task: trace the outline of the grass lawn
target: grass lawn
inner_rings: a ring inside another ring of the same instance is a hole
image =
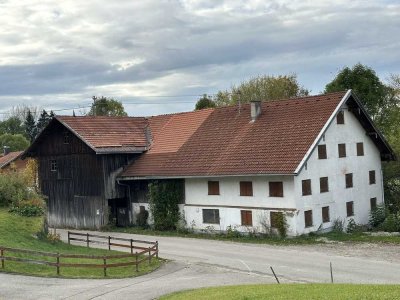
[[[259,236],[251,236],[241,235],[243,236],[228,235],[224,233],[217,233],[213,234],[170,231],[158,231],[150,229],[143,229],[139,227],[127,227],[125,228],[108,226],[102,229],[105,231],[118,232],[147,235],[195,238],[218,240],[248,243],[283,245],[293,245],[316,244],[320,244],[325,242],[325,238],[331,241],[344,242],[356,242],[379,243],[400,244],[400,236],[371,236],[361,232],[357,232],[349,234],[345,233],[337,233],[333,232],[322,234],[304,235],[296,237],[286,238]]]
[[[70,245],[60,242],[52,243],[36,239],[34,236],[40,229],[42,224],[42,217],[23,217],[13,214],[9,214],[6,208],[0,208],[0,245],[7,247],[47,252],[89,255],[103,255],[121,254],[121,252],[104,250]],[[42,265],[31,264],[19,262],[5,261],[5,268],[0,271],[19,273],[40,276],[49,276],[53,277],[57,276],[55,267]],[[139,272],[136,271],[134,266],[111,268],[107,269],[107,278],[113,278],[132,277],[144,274],[150,272],[159,267],[162,262],[154,257],[151,264],[144,262],[139,266]],[[61,268],[60,276],[72,278],[103,278],[103,268],[68,268]],[[72,259],[62,258],[61,263],[91,263],[102,264],[104,260],[84,259]],[[8,252],[4,253],[9,256],[28,258],[36,260],[46,260],[55,262],[56,258],[50,258]],[[133,261],[135,258],[126,258],[122,259],[113,259],[107,260],[107,263],[116,263],[120,262]]]
[[[276,300],[299,299],[303,299],[307,300],[312,299],[331,299],[329,300],[344,299],[348,300],[359,299],[399,299],[400,291],[400,285],[361,285],[339,284],[283,284],[279,285],[260,285],[232,286],[209,288],[179,292],[161,297],[160,300],[201,299],[209,300],[216,299],[220,300],[227,299],[231,300],[260,299],[272,299]]]

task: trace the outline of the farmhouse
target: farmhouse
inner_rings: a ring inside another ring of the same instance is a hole
[[[384,200],[382,181],[381,161],[395,160],[394,153],[382,135],[377,129],[355,95],[350,91],[271,102],[253,102],[249,104],[143,118],[135,117],[78,117],[56,116],[27,150],[26,155],[39,158],[39,185],[48,199],[50,225],[60,226],[97,228],[115,220],[120,225],[134,224],[140,210],[149,210],[147,192],[148,183],[154,180],[177,180],[184,186],[184,197],[179,205],[187,224],[197,229],[212,228],[225,231],[229,225],[241,231],[265,229],[265,224],[273,228],[279,214],[285,214],[291,236],[323,229],[329,230],[337,217],[347,222],[351,217],[358,223],[367,223],[369,210]]]
[[[23,151],[16,151],[10,152],[10,148],[6,146],[4,146],[3,150],[3,154],[0,158],[0,172],[7,172],[12,171],[23,170],[26,166],[26,160],[23,160],[22,157]]]

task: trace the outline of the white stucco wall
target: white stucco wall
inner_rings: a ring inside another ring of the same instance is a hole
[[[311,231],[316,231],[321,225],[321,229],[328,229],[336,218],[340,218],[347,223],[351,217],[358,223],[363,224],[368,223],[370,208],[370,198],[377,197],[377,203],[383,202],[381,166],[380,154],[377,148],[353,114],[344,106],[344,112],[345,124],[337,124],[335,118],[318,144],[326,144],[327,152],[327,159],[318,159],[318,151],[316,147],[307,162],[307,168],[304,167],[294,181],[296,206],[299,211],[299,215],[296,226],[298,234],[307,233]],[[311,179],[312,195],[302,197],[302,182],[306,179]],[[304,210],[313,209],[313,226],[305,229]],[[329,192],[320,193],[319,177],[329,177]],[[322,223],[322,206],[330,206],[330,223]],[[354,201],[354,216],[347,218],[346,201]],[[353,173],[353,188],[345,188],[345,173]],[[341,142],[346,144],[346,157],[338,158],[338,146]],[[364,156],[357,156],[356,145],[359,141],[364,143]],[[377,184],[369,185],[369,170],[375,170]]]

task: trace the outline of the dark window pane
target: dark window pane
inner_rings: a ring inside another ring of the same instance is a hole
[[[246,210],[241,210],[241,222],[242,226],[251,226],[253,225],[252,220],[252,211]]]
[[[57,161],[55,160],[50,160],[50,170],[53,171],[57,171]]]
[[[347,216],[349,217],[354,215],[354,209],[353,205],[354,207],[353,201],[349,201],[351,202],[346,202],[346,204]]]
[[[343,111],[339,111],[337,115],[337,124],[344,124],[344,113]]]
[[[220,224],[219,211],[218,209],[203,209],[203,223],[214,224]]]
[[[321,177],[320,180],[320,193],[328,192],[329,191],[328,178],[329,177]]]
[[[369,184],[375,184],[376,182],[375,171],[373,170],[371,171],[369,171]]]
[[[269,196],[272,197],[283,197],[283,182],[269,182]]]
[[[364,156],[364,150],[363,143],[361,142],[359,143],[357,143],[357,156]]]
[[[240,184],[240,196],[253,196],[252,182],[250,181],[241,181]]]
[[[326,145],[318,145],[318,158],[321,159],[327,159],[327,156]]]
[[[304,212],[305,222],[305,227],[309,227],[313,226],[312,210],[309,210]]]
[[[208,195],[218,195],[220,194],[219,187],[219,181],[208,181]]]
[[[374,197],[370,199],[370,206],[371,210],[375,210],[377,206],[377,199],[378,198]]]
[[[309,179],[305,180],[302,180],[302,194],[303,196],[307,195],[311,195],[312,194],[311,187],[311,180]]]
[[[339,158],[346,157],[346,144],[338,144],[338,152]]]
[[[345,176],[346,188],[350,188],[353,187],[353,174],[351,173],[347,174],[345,174]]]
[[[322,207],[322,219],[324,223],[329,222],[330,222],[329,207],[330,206],[325,206],[327,207]]]

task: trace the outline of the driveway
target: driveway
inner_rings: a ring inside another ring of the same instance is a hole
[[[299,246],[278,246],[236,243],[219,241],[170,237],[159,237],[123,234],[124,233],[110,233],[110,235],[136,239],[153,240],[158,240],[160,247],[160,256],[171,261],[153,273],[138,278],[109,280],[73,280],[52,278],[48,279],[4,274],[0,274],[0,298],[13,299],[39,298],[44,299],[125,299],[129,298],[152,299],[164,294],[179,290],[211,286],[256,283],[276,283],[270,269],[272,265],[281,282],[330,282],[330,270],[329,265],[332,261],[334,281],[338,283],[400,283],[400,247],[391,245],[361,244],[343,244]],[[66,240],[66,231],[59,230],[63,240]],[[97,233],[107,235],[109,233]]]

